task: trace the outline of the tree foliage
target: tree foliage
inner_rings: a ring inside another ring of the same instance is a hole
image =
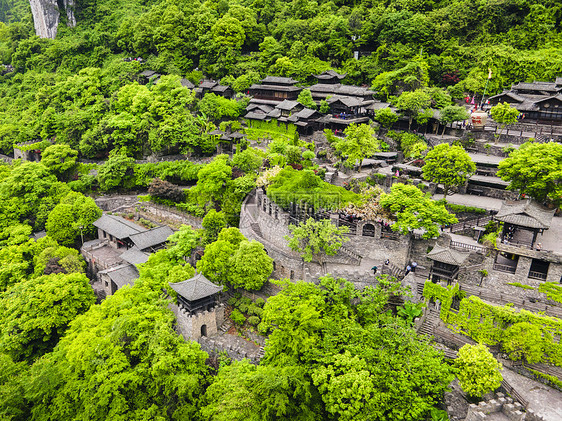
[[[505,159],[500,162],[499,167],[498,176],[504,180],[510,182],[509,189],[516,190],[529,195],[539,201],[551,201],[555,204],[559,204],[562,197],[562,185],[559,183],[562,178],[562,145],[555,143],[546,143],[542,144],[534,143],[525,143],[518,149],[514,151]]]
[[[500,385],[503,378],[501,373],[502,365],[497,361],[484,344],[472,345],[466,344],[458,351],[458,356],[455,360],[455,364],[460,385],[464,392],[471,396],[480,397],[489,392],[496,390]]]
[[[444,184],[444,196],[446,197],[448,191],[451,186],[460,186],[467,182],[468,178],[475,173],[476,167],[469,155],[461,146],[451,146],[448,144],[439,144],[426,154],[425,160],[425,164],[422,169],[423,173],[423,178],[432,182]]]
[[[280,293],[270,298],[265,306],[260,329],[270,331],[265,357],[262,364],[269,367],[296,367],[305,369],[305,377],[314,385],[315,391],[311,396],[313,404],[321,403],[324,410],[323,419],[368,420],[422,420],[429,412],[452,377],[448,367],[442,363],[440,354],[424,340],[417,337],[412,329],[383,309],[389,295],[397,286],[383,279],[376,288],[368,287],[361,291],[355,289],[351,283],[325,276],[318,285],[300,281],[296,283],[285,282]]]
[[[56,274],[42,276],[20,282],[7,290],[0,296],[0,352],[8,354],[16,361],[26,360],[31,361],[52,350],[67,328],[70,322],[80,314],[85,312],[95,301],[93,291],[86,276],[78,273]]]
[[[423,238],[434,238],[439,236],[440,227],[458,222],[455,216],[449,213],[443,204],[435,201],[430,198],[430,194],[425,194],[415,186],[398,183],[392,186],[389,194],[383,193],[380,198],[380,205],[389,210],[395,215],[396,221],[392,226],[393,230],[405,234],[409,233],[416,229],[423,229]]]
[[[337,152],[338,152],[344,157],[346,166],[350,168],[354,166],[358,163],[360,171],[363,159],[372,155],[376,152],[380,150],[380,142],[375,136],[375,130],[367,124],[350,124],[344,131],[345,137],[337,140],[333,145]]]
[[[349,230],[346,226],[337,227],[328,220],[317,220],[310,218],[304,222],[302,222],[297,226],[293,225],[289,225],[289,229],[292,234],[284,238],[288,241],[289,248],[300,253],[304,261],[311,262],[313,259],[322,264],[324,260],[324,256],[330,256],[335,255],[344,243],[349,240],[345,235]]]

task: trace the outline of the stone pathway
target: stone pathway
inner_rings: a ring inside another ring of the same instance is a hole
[[[529,400],[529,404],[528,408],[532,409],[538,415],[542,416],[545,421],[558,421],[562,420],[562,392],[552,388],[542,383],[532,380],[509,369],[505,368],[502,373],[505,380],[519,393]]]
[[[478,207],[483,209],[499,211],[501,207],[503,200],[499,199],[492,198],[484,196],[467,195],[459,194],[447,195],[447,202],[458,205]],[[443,199],[443,194],[437,194],[433,196],[433,200],[439,200]]]

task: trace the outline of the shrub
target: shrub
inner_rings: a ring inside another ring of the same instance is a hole
[[[227,303],[232,306],[236,306],[237,302],[237,299],[234,297],[232,297],[228,299]]]
[[[239,300],[242,298],[242,294],[239,292],[235,292],[234,295],[235,298]]]
[[[260,307],[263,308],[265,304],[265,300],[262,298],[258,298],[255,300],[255,304]]]
[[[247,305],[244,303],[239,303],[238,308],[242,313],[247,313],[248,311],[248,305]]]
[[[260,322],[260,318],[256,316],[251,316],[247,319],[249,324],[253,326],[257,326]]]
[[[250,298],[243,296],[245,297],[241,297],[240,302],[241,303],[246,305],[247,306],[248,306],[252,304],[252,300]]]
[[[257,316],[261,317],[263,313],[263,309],[258,306],[254,304],[248,307],[248,314]]]
[[[241,326],[245,323],[246,319],[246,318],[239,310],[235,309],[231,312],[230,317],[230,319],[235,323]]]

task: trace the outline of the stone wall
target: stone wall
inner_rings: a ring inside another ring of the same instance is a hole
[[[206,336],[212,336],[218,334],[218,329],[224,321],[224,305],[220,304],[216,306],[209,311],[201,311],[194,314],[190,314],[183,308],[174,303],[170,303],[169,307],[176,316],[178,332],[183,336],[184,340],[196,340],[202,336],[202,327],[205,326],[206,330]]]
[[[469,407],[465,421],[481,421],[498,419],[494,414],[501,413],[511,421],[543,421],[545,420],[530,409],[526,411],[521,404],[510,397],[506,397],[503,393],[497,393],[496,398],[489,400],[480,402],[478,405],[472,404]]]
[[[213,357],[218,357],[221,352],[226,352],[229,358],[239,361],[245,358],[249,359],[250,362],[254,364],[258,364],[260,359],[259,349],[254,352],[249,352],[240,347],[239,347],[220,336],[213,337],[200,337],[196,340],[200,345],[202,350],[206,352]]]
[[[300,255],[288,248],[285,237],[289,235],[289,214],[275,204],[261,191],[258,191],[249,195],[243,203],[240,219],[240,230],[247,238],[256,240],[262,243],[270,257],[275,260],[275,270],[273,276],[277,278],[302,279],[308,281],[317,281],[320,276],[331,274],[336,277],[343,277],[353,282],[359,287],[372,284],[374,279],[370,268],[375,265],[381,267],[385,260],[389,259],[394,266],[403,268],[408,264],[410,249],[412,242],[411,236],[396,235],[395,239],[381,238],[381,225],[375,222],[359,221],[356,235],[348,234],[349,241],[345,243],[335,256],[326,256],[323,266],[316,262],[304,262]],[[375,237],[363,236],[363,226],[369,222],[375,226]],[[337,219],[334,215],[332,220],[335,224]]]

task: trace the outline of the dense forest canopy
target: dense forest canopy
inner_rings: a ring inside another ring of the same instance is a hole
[[[182,150],[209,151],[208,140],[194,141],[208,127],[177,108],[192,104],[193,97],[175,88],[172,79],[157,92],[136,85],[139,71],[148,68],[161,73],[186,77],[196,83],[204,76],[220,79],[241,93],[266,74],[294,77],[305,85],[314,82],[312,75],[331,68],[348,74],[343,82],[369,85],[385,99],[402,91],[432,86],[447,88],[454,97],[483,93],[489,69],[494,73],[486,92],[495,93],[521,80],[553,80],[562,70],[561,33],[562,5],[556,1],[514,0],[374,1],[241,0],[235,1],[146,1],[128,0],[78,1],[76,7],[77,27],[70,28],[61,23],[56,40],[42,39],[35,36],[28,2],[4,0],[0,8],[0,33],[0,63],[13,65],[15,70],[0,77],[0,149],[10,153],[13,143],[56,136],[59,142],[67,143],[88,157],[105,156],[113,147],[124,147],[130,156],[139,155],[139,143],[160,138],[160,145],[151,145],[156,152],[162,149],[162,140]],[[128,102],[147,95],[153,97],[143,103],[162,101],[167,107],[128,107]],[[141,57],[143,62],[123,62],[126,57]],[[143,126],[141,119],[156,123]]]

